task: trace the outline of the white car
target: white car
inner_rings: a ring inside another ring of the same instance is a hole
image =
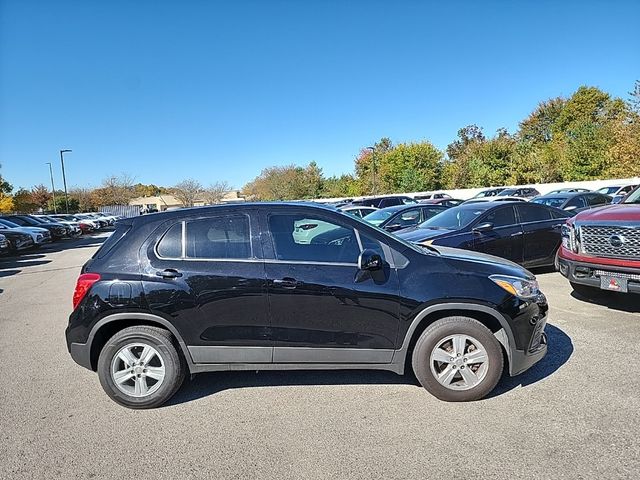
[[[46,215],[33,215],[36,217],[41,219],[46,222],[50,222],[59,223],[69,226],[71,230],[69,235],[74,236],[81,235],[82,231],[80,227],[78,222],[61,219]]]
[[[338,209],[342,211],[362,218],[363,217],[379,209],[375,208],[377,207],[366,206],[350,205],[346,205]]]
[[[8,220],[0,219],[0,234],[5,230],[18,231],[16,232],[25,233],[31,236],[33,240],[35,245],[41,245],[52,241],[51,234],[48,229],[37,227],[31,227],[21,226],[14,223]]]

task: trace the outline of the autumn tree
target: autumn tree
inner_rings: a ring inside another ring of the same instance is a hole
[[[46,210],[48,204],[52,197],[52,196],[47,187],[41,184],[34,186],[31,190],[31,199],[34,204],[39,208]]]
[[[203,189],[202,193],[202,197],[207,204],[217,204],[221,202],[224,197],[231,189],[229,183],[225,181],[219,181],[209,185],[209,186]]]
[[[171,193],[184,207],[192,207],[197,199],[203,193],[203,188],[200,182],[194,179],[187,179],[180,182],[170,189]]]

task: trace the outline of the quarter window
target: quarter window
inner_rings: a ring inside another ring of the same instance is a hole
[[[274,245],[276,258],[280,260],[318,262],[356,263],[360,252],[355,232],[351,227],[340,225],[316,216],[288,214],[290,215],[270,215],[269,220],[269,226]]]
[[[167,258],[180,258],[182,255],[182,221],[181,223],[174,224],[163,236],[157,246],[157,252],[160,257]]]

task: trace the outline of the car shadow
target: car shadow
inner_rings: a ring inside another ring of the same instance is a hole
[[[576,299],[582,301],[595,305],[599,305],[613,310],[622,311],[630,313],[640,313],[640,300],[636,294],[632,293],[623,293],[610,291],[598,290],[594,288],[592,295],[588,296],[581,295],[575,291],[571,291],[571,296]]]
[[[371,370],[293,370],[291,371],[231,371],[204,373],[194,376],[191,382],[187,380],[179,391],[165,406],[175,405],[192,401],[231,389],[265,387],[288,386],[349,385],[405,385],[420,386],[412,371],[401,376],[391,372]],[[486,398],[492,398],[506,393],[519,386],[526,387],[552,375],[570,358],[574,350],[572,340],[560,328],[547,324],[546,331],[549,343],[549,350],[544,359],[527,371],[516,377],[504,376],[498,385]]]
[[[524,387],[531,385],[552,375],[567,362],[573,353],[574,349],[573,343],[570,337],[559,328],[548,323],[545,328],[548,341],[548,350],[546,356],[539,362],[523,373],[514,377],[510,377],[506,372],[496,388],[491,392],[487,398],[495,397],[502,395],[519,386]]]
[[[169,406],[188,402],[219,393],[225,390],[246,388],[288,386],[353,385],[396,385],[401,384],[418,385],[417,381],[410,375],[401,376],[391,372],[371,370],[304,370],[270,371],[230,371],[203,373],[194,376],[191,381],[187,380],[178,392],[165,406]]]

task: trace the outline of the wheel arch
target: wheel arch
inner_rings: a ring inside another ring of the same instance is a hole
[[[511,366],[511,348],[515,343],[511,329],[506,319],[495,309],[485,305],[470,303],[441,303],[426,307],[415,316],[408,329],[401,348],[394,353],[393,362],[406,372],[407,368],[411,369],[410,365],[413,348],[420,336],[428,326],[445,317],[461,315],[475,319],[490,329],[500,344],[509,370]]]
[[[97,370],[98,358],[102,349],[108,340],[119,331],[125,328],[139,325],[143,325],[159,327],[169,331],[174,338],[187,364],[190,372],[192,371],[193,361],[186,345],[176,328],[166,319],[157,315],[147,313],[131,312],[122,312],[108,315],[100,320],[93,326],[89,335],[87,343],[89,346],[90,364],[93,371]]]

